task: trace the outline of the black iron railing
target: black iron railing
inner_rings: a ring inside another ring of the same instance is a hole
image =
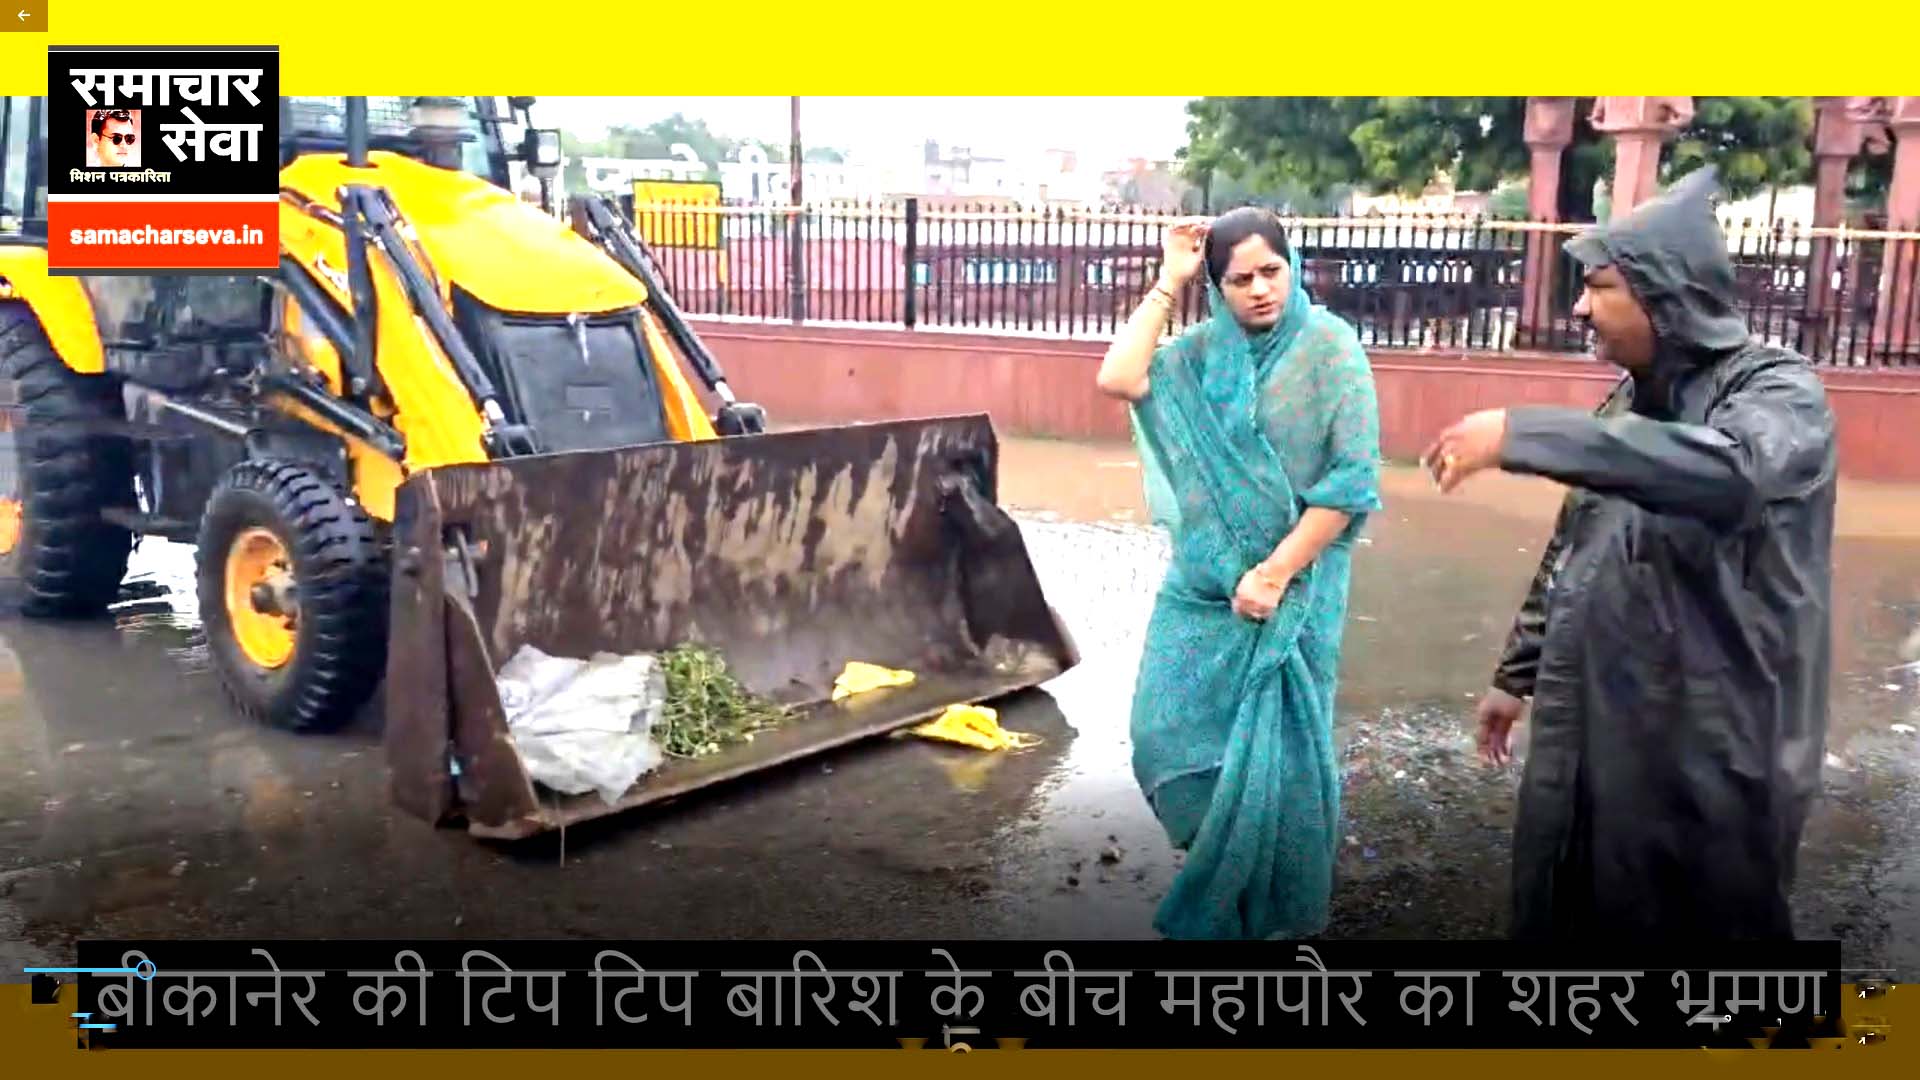
[[[1115,333],[1156,278],[1168,213],[1132,209],[1027,211],[920,199],[795,207],[631,204],[623,206],[652,248],[675,298],[689,314],[767,321],[885,325],[943,331],[1101,338]],[[1581,287],[1578,267],[1560,248],[1579,225],[1412,216],[1288,220],[1289,237],[1301,252],[1307,286],[1314,299],[1354,324],[1365,344],[1377,348],[1580,353],[1588,348],[1588,334],[1573,312]],[[1798,349],[1822,364],[1920,367],[1920,234],[1726,223],[1743,312],[1757,338]],[[1183,297],[1173,331],[1205,316],[1204,293],[1197,285]]]

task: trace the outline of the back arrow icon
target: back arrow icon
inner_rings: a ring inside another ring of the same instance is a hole
[[[17,13],[18,20],[25,21],[30,18],[29,12],[22,10]]]

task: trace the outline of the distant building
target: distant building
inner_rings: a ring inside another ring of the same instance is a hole
[[[1050,149],[1023,159],[979,154],[969,147],[945,147],[932,139],[868,160],[852,156],[840,163],[805,163],[802,168],[803,196],[808,203],[872,201],[910,197],[957,200],[956,205],[998,205],[1013,208],[1071,207],[1095,206],[1107,199],[1106,173],[1081,167],[1079,155],[1071,149]],[[703,162],[686,146],[675,146],[676,156],[662,159],[583,158],[578,160],[588,189],[607,194],[625,194],[635,179],[688,180],[717,179],[727,202],[752,205],[784,205],[790,201],[791,168],[788,163],[772,161],[759,145],[747,145],[733,161]]]
[[[1103,202],[1169,209],[1182,206],[1192,186],[1181,176],[1179,162],[1132,157],[1118,167],[1105,171],[1101,176]]]

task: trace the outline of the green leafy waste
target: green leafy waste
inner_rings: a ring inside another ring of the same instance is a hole
[[[679,646],[660,655],[667,686],[665,707],[654,735],[667,755],[679,758],[697,758],[714,754],[731,745],[750,740],[756,732],[789,720],[793,710],[750,694],[731,673],[720,653],[708,647],[690,644]]]

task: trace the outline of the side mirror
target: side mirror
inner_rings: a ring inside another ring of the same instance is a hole
[[[561,165],[561,132],[556,129],[531,129],[525,135],[522,148],[522,156],[534,176],[543,179],[551,179],[558,175]]]

